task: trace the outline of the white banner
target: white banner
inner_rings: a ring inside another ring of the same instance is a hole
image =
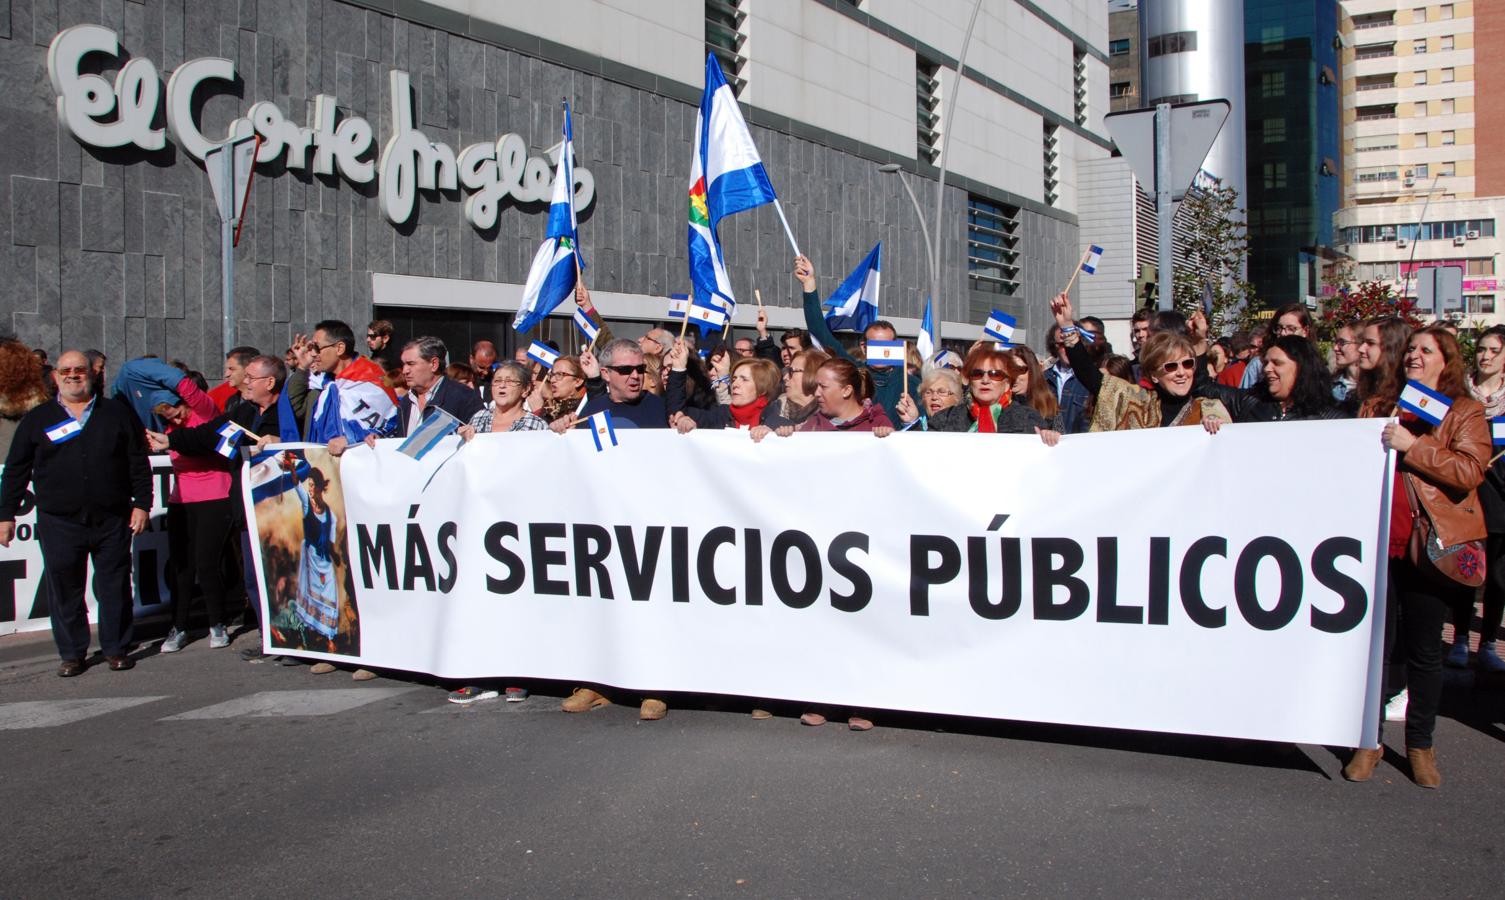
[[[8,548],[0,547],[0,635],[21,631],[45,630],[50,627],[47,595],[43,588],[43,561],[35,530],[36,517],[32,491],[29,485],[16,521],[16,538]],[[170,610],[170,587],[166,569],[169,553],[165,499],[170,496],[174,477],[169,456],[151,456],[154,497],[148,530],[133,540],[133,578],[135,613],[137,618]],[[91,585],[85,588],[89,621],[98,621]]]
[[[599,453],[586,432],[483,435],[463,447],[452,437],[420,462],[394,452],[395,440],[347,451],[338,468],[319,450],[278,464],[305,479],[301,502],[285,489],[270,490],[255,511],[260,524],[281,509],[272,613],[284,628],[268,635],[267,647],[456,679],[535,677],[653,692],[686,691],[1057,723],[1351,746],[1375,728],[1367,697],[1375,691],[1389,482],[1378,420],[1233,426],[1214,436],[1193,427],[1072,436],[1050,449],[1033,436],[806,434],[754,444],[743,431],[676,433],[618,430],[619,446]],[[300,537],[317,555],[314,566],[290,557]]]

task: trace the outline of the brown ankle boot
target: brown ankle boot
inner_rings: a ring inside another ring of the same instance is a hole
[[[1343,777],[1347,780],[1353,782],[1365,782],[1371,778],[1375,769],[1383,756],[1383,748],[1357,749],[1342,771]]]
[[[1419,786],[1426,788],[1438,788],[1442,782],[1442,777],[1437,767],[1434,748],[1417,749],[1407,748],[1407,756],[1411,771],[1412,780]]]

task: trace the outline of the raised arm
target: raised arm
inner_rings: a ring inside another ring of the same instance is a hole
[[[1068,359],[1072,366],[1073,372],[1092,397],[1097,395],[1102,385],[1102,375],[1087,352],[1074,318],[1074,311],[1069,296],[1063,293],[1056,296],[1050,303],[1057,325],[1061,328],[1063,342],[1067,348]]]
[[[807,329],[813,338],[827,352],[860,365],[844,348],[827,324],[821,309],[820,299],[816,291],[816,280],[813,266],[807,257],[801,255],[796,257],[793,272],[795,278],[800,282],[803,292],[803,308]]]

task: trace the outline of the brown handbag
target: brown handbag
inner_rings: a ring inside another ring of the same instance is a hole
[[[1474,588],[1484,585],[1486,570],[1486,555],[1483,541],[1475,540],[1444,546],[1438,537],[1430,516],[1421,503],[1410,474],[1403,475],[1412,514],[1412,529],[1407,548],[1407,558],[1421,571],[1439,580]]]

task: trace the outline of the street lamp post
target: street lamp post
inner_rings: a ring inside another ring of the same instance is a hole
[[[878,172],[897,175],[915,210],[920,226],[926,252],[926,260],[930,278],[930,293],[932,300],[938,295],[938,275],[935,250],[924,214],[913,190],[900,165],[895,163],[879,166]]]

